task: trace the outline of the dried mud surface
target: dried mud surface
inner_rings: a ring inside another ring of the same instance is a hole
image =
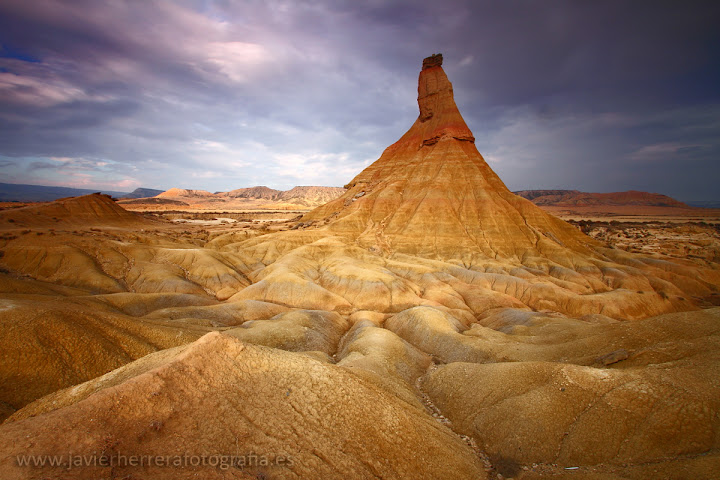
[[[9,419],[0,429],[3,478],[114,478],[191,478],[198,473],[209,478],[313,478],[348,474],[350,478],[411,478],[420,472],[433,478],[565,478],[705,478],[716,467],[720,320],[716,291],[692,296],[663,281],[634,296],[659,299],[668,311],[676,304],[671,295],[683,295],[705,309],[655,316],[636,312],[632,321],[621,313],[574,311],[570,304],[544,305],[509,280],[520,276],[519,271],[500,273],[496,266],[470,267],[404,255],[382,256],[323,239],[289,251],[267,265],[244,252],[243,246],[268,236],[314,231],[295,222],[271,222],[183,224],[137,217],[133,224],[27,228],[4,219],[0,235],[2,346],[2,404]],[[718,233],[712,225],[693,224],[578,222],[575,228],[599,240],[609,252],[639,252],[668,269],[717,272]],[[65,455],[78,451],[167,455],[177,452],[274,455],[293,458],[294,464],[231,468],[85,468],[81,470],[17,467],[14,456],[30,452]],[[575,278],[535,274],[524,288],[568,288]],[[598,276],[599,283],[617,282],[617,271]],[[50,442],[58,428],[70,432],[60,443]],[[197,350],[191,367],[184,353]],[[241,351],[263,356],[260,364]],[[205,433],[200,437],[188,434],[196,427]],[[248,294],[249,287],[270,285]]]

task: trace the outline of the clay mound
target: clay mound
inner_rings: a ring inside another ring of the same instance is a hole
[[[532,464],[532,472],[526,478],[542,478],[577,469],[579,475],[594,474],[606,478],[712,478],[720,465],[720,440],[717,435],[720,422],[716,413],[720,408],[720,389],[715,379],[720,372],[719,329],[720,308],[698,314],[672,314],[632,323],[613,329],[596,329],[596,335],[588,339],[559,330],[553,334],[517,335],[519,350],[527,350],[526,340],[535,343],[535,356],[545,345],[545,356],[562,362],[552,363],[541,360],[486,364],[456,363],[438,367],[423,382],[424,389],[457,431],[472,436],[503,476],[514,476]],[[562,359],[579,353],[595,357],[593,366],[583,366],[563,363]]]
[[[609,370],[540,362],[483,365],[456,363],[440,368],[429,377],[426,385],[430,396],[458,430],[472,436],[500,469],[514,464],[514,471],[504,471],[504,475],[513,476],[520,470],[519,466],[543,464],[561,469],[583,466],[583,470],[616,468],[644,470],[644,474],[634,478],[656,478],[655,471],[667,472],[677,463],[692,463],[694,475],[670,476],[662,478],[712,478],[720,464],[720,452],[715,432],[720,426],[716,415],[720,391],[696,373],[686,369],[640,370]],[[718,375],[717,364],[711,374]],[[445,389],[452,382],[453,389]]]
[[[56,455],[98,455],[206,456],[235,455],[237,461],[247,461],[241,472],[259,478],[432,478],[437,479],[486,478],[484,467],[472,449],[450,430],[435,420],[423,408],[403,401],[341,367],[321,363],[306,356],[250,345],[214,332],[187,347],[154,354],[91,382],[55,394],[29,407],[35,417],[24,418],[23,411],[0,428],[0,476],[13,479],[28,474],[27,467],[19,467],[15,456],[52,453]],[[220,468],[217,462],[183,468],[114,466],[68,470],[61,467],[33,467],[32,475],[64,479],[111,477],[178,478],[234,478],[235,469]],[[52,432],[64,432],[60,438]]]
[[[340,340],[349,327],[347,319],[334,312],[303,310],[279,314],[267,320],[251,320],[243,323],[241,327],[229,330],[225,332],[245,342],[277,348],[288,351],[307,352],[320,352],[328,358],[335,353]]]
[[[40,227],[67,226],[76,227],[96,226],[135,227],[154,224],[150,220],[122,208],[107,195],[97,193],[89,195],[62,199],[49,203],[29,206],[0,212],[0,226],[7,228],[15,228],[23,226]]]
[[[17,410],[33,400],[52,392],[96,377],[155,351],[191,342],[207,332],[207,328],[168,323],[165,319],[139,320],[120,313],[101,303],[78,297],[66,300],[52,296],[5,294],[0,302],[0,350],[4,353],[0,357],[0,402]]]
[[[451,422],[456,431],[473,437],[500,473],[510,478],[532,464],[533,472],[527,478],[541,478],[579,467],[580,473],[615,473],[620,478],[658,478],[658,472],[665,472],[664,478],[712,478],[720,465],[720,439],[717,434],[720,422],[716,413],[720,410],[720,388],[715,380],[720,372],[720,308],[702,312],[669,314],[634,322],[615,322],[594,318],[583,321],[565,319],[560,316],[527,312],[513,319],[506,317],[502,323],[516,325],[511,334],[505,334],[475,325],[468,331],[466,347],[476,338],[475,348],[498,363],[484,364],[455,362],[438,367],[425,378],[422,386],[434,403]],[[436,341],[431,353],[442,351],[460,357],[462,344],[449,338],[441,348],[441,341]]]
[[[223,301],[251,283],[247,276],[254,262],[242,254],[205,249],[180,241],[168,241],[151,229],[147,233],[125,232],[105,232],[101,228],[88,231],[64,232],[31,232],[5,237],[0,258],[0,268],[18,275],[26,275],[38,280],[80,289],[91,294],[129,292],[145,294],[164,293],[179,293],[213,297]]]
[[[554,251],[567,249],[588,254],[593,241],[568,224],[544,212],[532,203],[513,194],[487,164],[474,145],[474,138],[454,102],[452,86],[441,66],[442,60],[439,55],[435,60],[426,62],[419,76],[418,99],[420,114],[413,126],[374,163],[349,182],[347,192],[339,198],[306,214],[301,221],[326,223],[329,232],[350,236],[360,245],[383,253],[400,252],[440,258],[466,258],[474,256],[520,260],[527,255],[548,255]]]

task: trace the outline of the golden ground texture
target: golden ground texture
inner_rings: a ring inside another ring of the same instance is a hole
[[[95,195],[0,211],[0,416],[0,478],[210,478],[448,478],[571,478],[575,479],[712,478],[720,469],[720,335],[718,231],[708,224],[582,221],[571,225],[510,192],[482,158],[456,105],[439,57],[428,58],[419,76],[419,118],[405,135],[351,182],[339,197],[289,222],[277,213],[239,215],[222,221],[196,212],[183,223],[127,211],[106,196]],[[212,465],[19,466],[18,455],[97,456],[255,455],[269,460],[225,468]]]

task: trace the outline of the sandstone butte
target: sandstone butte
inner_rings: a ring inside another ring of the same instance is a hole
[[[349,182],[344,195],[304,215],[292,230],[266,234],[231,230],[201,237],[125,211],[105,196],[95,195],[0,213],[0,351],[0,413],[7,418],[0,428],[0,479],[175,478],[371,478],[398,479],[567,478],[590,479],[713,478],[720,469],[720,308],[704,308],[703,299],[718,293],[720,270],[713,262],[631,254],[599,243],[508,190],[482,157],[456,105],[440,54],[424,59],[418,87],[419,116],[411,128],[374,163]],[[67,454],[116,458],[134,455],[155,459],[146,465],[21,466],[17,455],[58,455],[67,461]],[[214,457],[216,464],[157,465],[157,457]],[[220,468],[214,455],[235,455],[242,467]]]

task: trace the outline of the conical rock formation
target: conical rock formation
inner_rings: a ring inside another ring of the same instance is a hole
[[[511,193],[475,148],[474,139],[454,101],[452,86],[441,66],[441,55],[425,58],[418,82],[419,115],[411,128],[373,163],[348,183],[346,194],[304,215],[296,231],[260,236],[242,243],[244,251],[268,266],[255,274],[255,283],[237,295],[241,299],[255,298],[301,308],[347,311],[365,309],[398,312],[417,305],[450,308],[454,315],[481,315],[494,308],[525,306],[537,310],[549,309],[576,316],[600,313],[616,318],[641,318],[666,312],[695,308],[687,296],[704,296],[713,291],[717,275],[609,249],[571,225],[547,213],[529,201]]]
[[[305,215],[302,221],[308,222],[317,221],[328,222],[330,232],[352,235],[362,245],[380,252],[401,252],[446,259],[461,258],[479,254],[486,257],[520,260],[525,256],[547,254],[567,248],[588,254],[587,245],[595,243],[571,226],[547,214],[530,202],[511,193],[485,161],[474,145],[475,140],[454,102],[452,86],[441,66],[443,56],[437,55],[425,60],[418,82],[419,116],[410,129],[395,143],[386,149],[380,158],[354,178],[347,186],[348,190],[343,196]]]

